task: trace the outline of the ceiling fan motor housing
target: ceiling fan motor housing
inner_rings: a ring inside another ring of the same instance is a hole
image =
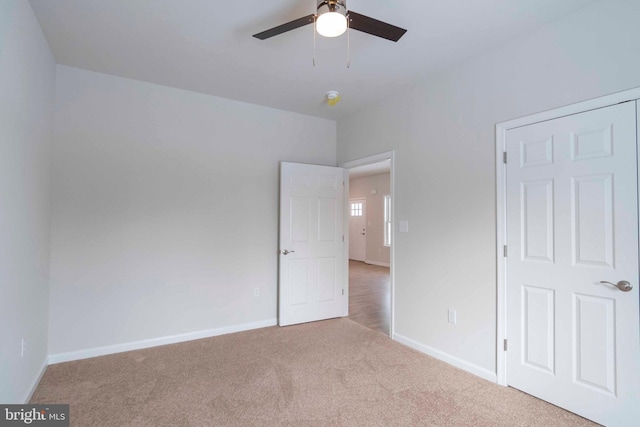
[[[346,6],[346,0],[317,0],[317,16],[321,15],[328,12],[336,12],[346,16],[347,11]]]

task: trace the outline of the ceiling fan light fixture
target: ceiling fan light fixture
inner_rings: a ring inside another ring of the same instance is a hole
[[[336,37],[341,35],[347,30],[346,1],[334,0],[318,0],[316,27],[318,33],[325,37]]]

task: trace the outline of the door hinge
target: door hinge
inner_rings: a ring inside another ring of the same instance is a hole
[[[507,151],[503,152],[503,163],[506,164],[507,162],[507,152],[505,152]]]
[[[504,339],[503,346],[504,351],[507,351],[508,349],[508,340],[506,339]]]
[[[507,257],[507,245],[504,245],[503,248],[503,257]]]
[[[344,236],[343,234],[342,236],[342,241],[344,242],[345,241]]]
[[[344,289],[342,289],[342,295],[344,295]]]

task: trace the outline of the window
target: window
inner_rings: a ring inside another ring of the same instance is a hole
[[[352,202],[351,205],[350,212],[352,217],[359,217],[363,216],[363,203],[361,202]]]
[[[384,198],[384,246],[390,246],[391,244],[392,225],[391,212],[391,199],[390,195],[385,195]]]

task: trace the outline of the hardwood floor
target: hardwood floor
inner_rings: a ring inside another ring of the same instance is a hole
[[[349,319],[369,328],[390,335],[390,277],[389,268],[367,264],[363,262],[349,260]]]

